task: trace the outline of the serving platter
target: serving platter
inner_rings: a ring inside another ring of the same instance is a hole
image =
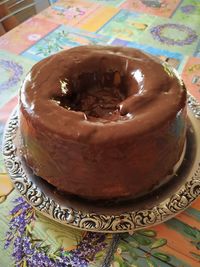
[[[161,223],[175,216],[179,213],[187,208],[200,194],[200,106],[192,96],[188,96],[188,115],[187,142],[186,149],[183,161],[177,172],[169,182],[147,195],[134,200],[125,201],[121,202],[117,201],[112,201],[93,202],[62,194],[41,178],[34,175],[32,171],[27,165],[20,153],[18,146],[18,137],[19,133],[18,126],[18,109],[16,108],[11,115],[5,129],[3,145],[3,151],[6,168],[13,182],[15,187],[26,200],[31,205],[39,212],[46,216],[63,224],[80,229],[90,231],[115,233],[124,232],[132,233],[137,230]]]

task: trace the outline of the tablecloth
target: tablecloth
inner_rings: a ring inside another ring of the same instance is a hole
[[[80,45],[93,44],[99,44],[120,45],[142,49],[167,61],[180,72],[189,91],[200,102],[200,0],[140,0],[136,1],[126,0],[70,0],[68,1],[59,1],[39,14],[31,18],[0,38],[0,139],[2,139],[5,123],[10,113],[17,103],[17,93],[23,79],[33,64],[42,59],[61,50]],[[135,232],[131,235],[125,234],[113,234],[91,233],[66,227],[38,214],[15,190],[4,167],[2,154],[0,157],[0,267],[23,266],[83,266],[87,267],[98,266],[127,267],[142,266],[164,266],[195,267],[200,266],[200,198],[191,207],[174,218],[159,225]]]

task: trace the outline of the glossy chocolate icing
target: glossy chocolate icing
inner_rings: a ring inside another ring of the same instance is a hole
[[[178,161],[182,152],[185,140],[186,122],[186,91],[182,82],[175,71],[170,66],[154,57],[133,48],[90,46],[83,46],[64,51],[49,57],[36,64],[26,78],[20,92],[20,129],[22,137],[22,150],[27,162],[36,174],[42,177],[62,191],[91,199],[102,199],[136,197],[149,191],[156,185],[162,183],[166,176],[172,172],[174,166]]]

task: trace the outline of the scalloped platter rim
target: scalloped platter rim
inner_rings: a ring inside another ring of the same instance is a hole
[[[174,178],[169,182],[145,197],[131,201],[110,203],[97,203],[86,201],[60,194],[50,185],[42,179],[34,175],[23,159],[19,155],[16,139],[18,130],[18,113],[16,108],[11,115],[7,123],[4,134],[3,149],[4,159],[7,170],[15,187],[18,191],[37,211],[50,218],[68,226],[77,228],[82,230],[113,233],[126,232],[133,233],[134,231],[161,223],[175,216],[187,208],[191,203],[197,199],[200,194],[200,159],[197,158],[200,153],[200,131],[199,108],[199,104],[197,105],[193,98],[189,97],[188,104],[189,108],[188,113],[189,120],[187,134],[187,144],[184,159],[182,164]]]

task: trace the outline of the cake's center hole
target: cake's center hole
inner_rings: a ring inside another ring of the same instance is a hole
[[[81,111],[85,113],[87,117],[104,118],[109,118],[115,116],[117,113],[119,116],[119,103],[123,101],[127,96],[127,92],[125,83],[123,78],[118,71],[114,72],[104,73],[100,75],[96,73],[86,73],[82,74],[70,84],[71,83],[61,83],[63,95],[59,97],[54,98],[60,105],[70,110]]]

